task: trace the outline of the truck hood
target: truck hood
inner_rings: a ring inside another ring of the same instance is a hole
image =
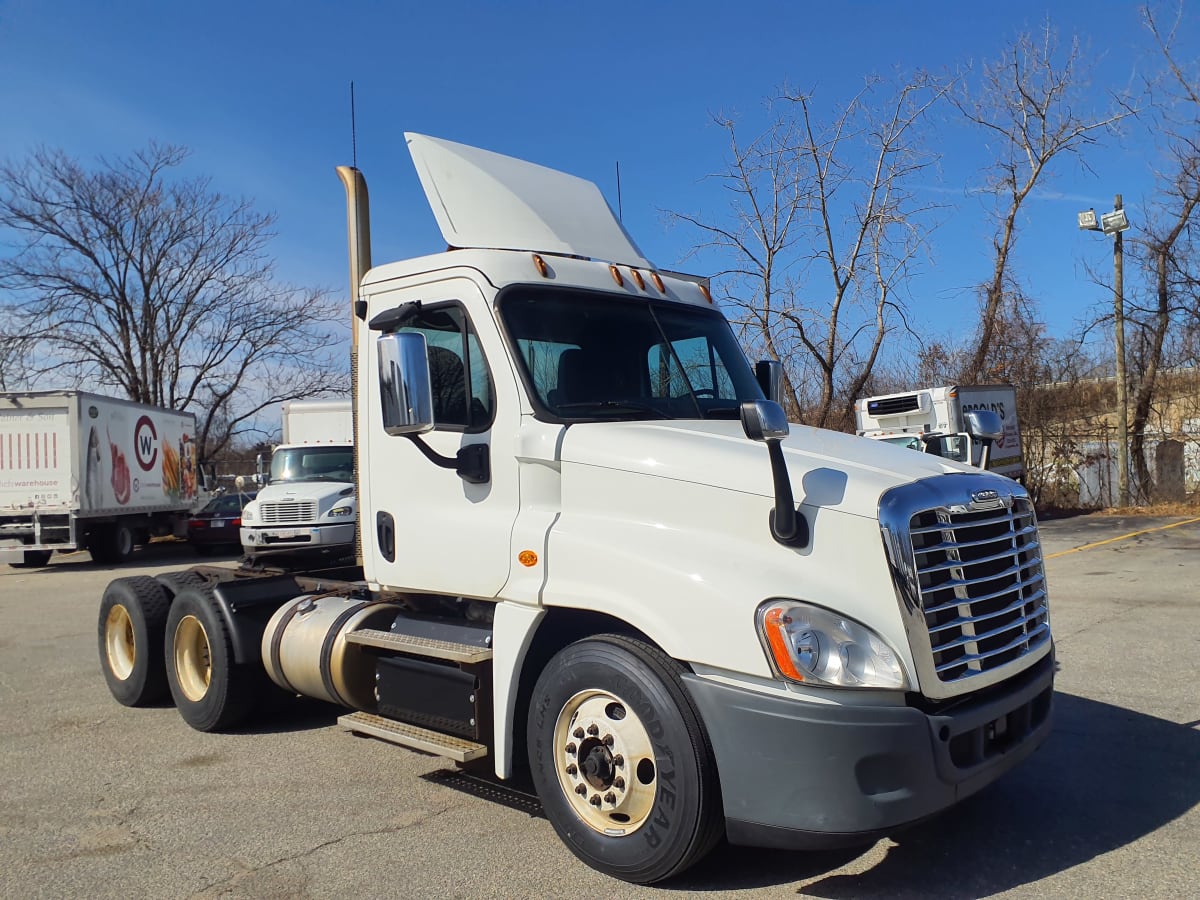
[[[766,445],[746,438],[739,421],[719,420],[662,422],[581,423],[567,427],[561,450],[561,462],[592,466],[712,486],[769,497],[773,496],[772,476]],[[933,475],[979,471],[935,456],[829,430],[794,425],[782,443],[796,501],[806,506],[830,508],[869,518],[877,517],[880,494],[896,486]]]

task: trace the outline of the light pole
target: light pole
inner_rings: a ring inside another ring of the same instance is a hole
[[[1125,360],[1123,297],[1123,243],[1122,232],[1130,227],[1123,208],[1122,194],[1116,194],[1113,211],[1102,215],[1098,223],[1094,209],[1077,214],[1079,227],[1084,230],[1097,230],[1114,237],[1114,333],[1116,364],[1116,386],[1118,414],[1117,434],[1118,505],[1123,508],[1129,506],[1129,491],[1127,386]]]

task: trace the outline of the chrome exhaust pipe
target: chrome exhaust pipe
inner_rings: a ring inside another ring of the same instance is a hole
[[[354,167],[340,166],[335,168],[346,192],[350,280],[350,296],[354,319],[363,319],[366,315],[365,302],[360,300],[360,286],[363,278],[371,266],[369,198],[365,179],[361,171]],[[357,324],[352,321],[352,349],[357,346]]]

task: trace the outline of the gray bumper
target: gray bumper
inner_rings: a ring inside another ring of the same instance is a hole
[[[719,770],[728,838],[734,844],[786,848],[830,847],[863,841],[936,813],[991,783],[1034,751],[1049,736],[1055,659],[1051,653],[1032,669],[982,693],[980,697],[957,702],[936,714],[909,707],[825,706],[755,693],[689,675],[684,678],[710,736]]]

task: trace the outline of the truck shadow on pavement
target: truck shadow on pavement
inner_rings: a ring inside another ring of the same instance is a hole
[[[887,843],[884,859],[862,874],[837,873],[861,855],[864,849],[814,853],[784,853],[723,846],[695,868],[660,887],[683,891],[723,890],[805,881],[798,894],[833,898],[974,898],[1011,890],[1071,868],[1140,839],[1200,804],[1197,762],[1200,758],[1200,733],[1192,723],[1183,725],[1069,694],[1055,694],[1055,730],[1042,748],[1001,780],[942,815],[898,833]]]

